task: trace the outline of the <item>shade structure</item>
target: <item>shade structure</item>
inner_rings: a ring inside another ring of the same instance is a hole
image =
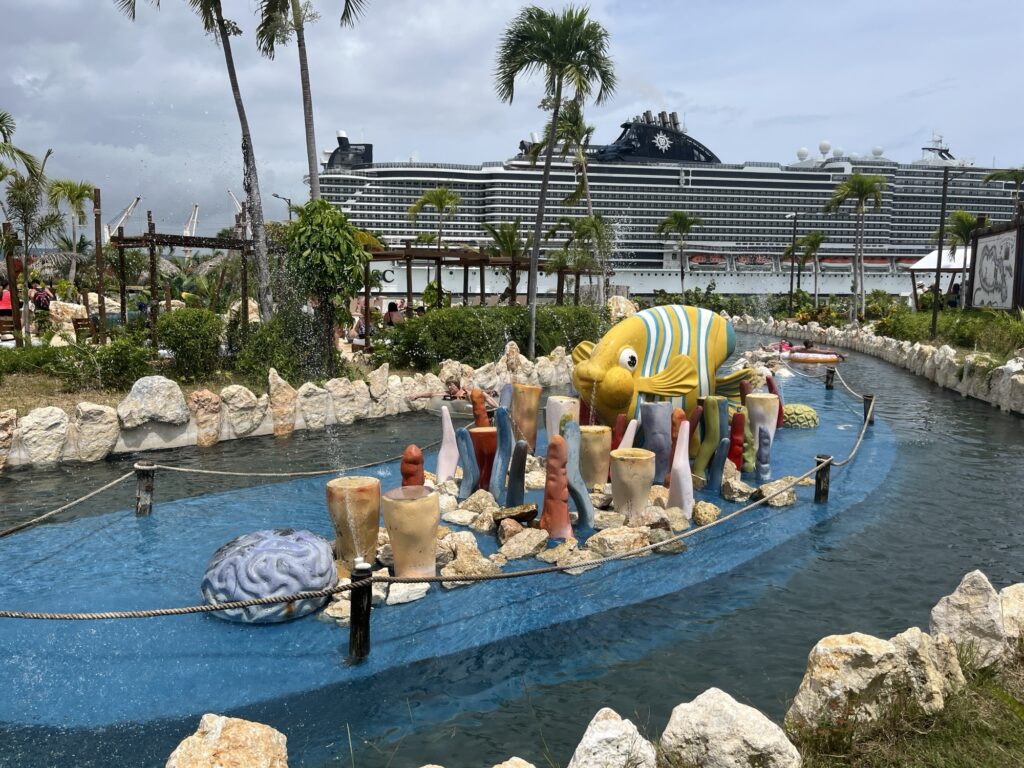
[[[954,272],[958,273],[963,270],[965,258],[968,271],[971,264],[970,247],[958,246],[953,253],[948,247],[942,250],[940,269],[943,273]],[[912,272],[923,272],[935,274],[936,266],[936,261],[939,257],[939,250],[934,250],[913,264],[905,268]]]

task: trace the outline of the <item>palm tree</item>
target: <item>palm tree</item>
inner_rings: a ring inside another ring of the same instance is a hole
[[[14,145],[13,138],[16,131],[16,123],[12,115],[4,110],[0,110],[0,161],[5,159],[15,165],[19,164],[25,168],[26,173],[34,174],[40,171],[38,160],[32,155]],[[0,173],[0,180],[12,172],[14,169],[0,164],[7,173]]]
[[[297,0],[261,0],[257,14],[261,18],[256,35],[259,50],[267,57],[273,59],[276,45],[286,43],[294,31],[298,53],[301,90],[303,105],[306,149],[311,199],[320,199],[319,175],[310,82],[305,39],[305,24],[316,20],[316,13],[308,3],[304,5]],[[340,22],[342,26],[353,26],[368,4],[370,0],[344,0]]]
[[[825,240],[827,239],[825,234],[818,230],[813,230],[800,239],[800,244],[803,249],[803,254],[801,260],[801,271],[808,261],[812,261],[814,268],[814,307],[818,308],[819,300],[818,291],[820,267],[818,254]]]
[[[864,277],[864,233],[866,208],[868,203],[872,203],[872,210],[877,212],[881,207],[883,193],[886,185],[886,179],[883,175],[855,173],[837,185],[831,198],[824,207],[824,212],[835,212],[848,201],[854,201],[857,220],[857,232],[855,240],[854,269],[854,300],[851,307],[851,322],[856,319],[858,304],[862,315],[865,310]]]
[[[678,246],[680,265],[680,290],[681,294],[685,292],[685,273],[687,262],[684,252],[686,238],[692,229],[705,223],[700,217],[684,211],[671,211],[658,225],[656,231],[659,235],[668,236],[675,235],[678,239]]]
[[[75,181],[71,179],[57,179],[50,182],[48,190],[50,205],[59,210],[60,203],[67,203],[69,209],[68,214],[71,225],[71,255],[67,281],[74,286],[76,277],[78,261],[77,252],[78,235],[76,227],[80,224],[85,225],[87,221],[84,208],[85,201],[93,199],[93,185],[86,181]]]
[[[461,199],[460,195],[443,186],[425,191],[420,197],[408,210],[407,214],[409,219],[415,224],[419,216],[427,206],[436,210],[437,222],[436,244],[439,249],[443,247],[443,233],[445,221],[454,216]]]
[[[524,240],[520,232],[521,219],[517,218],[514,222],[502,222],[497,227],[487,222],[480,225],[493,240],[492,252],[502,258],[510,259],[514,265],[530,250],[533,236],[528,234]],[[509,268],[510,304],[515,304],[518,284],[518,273],[513,265]],[[516,275],[515,285],[512,280],[512,274]]]
[[[566,234],[562,250],[571,255],[572,266],[573,270],[586,270],[588,274],[588,284],[593,287],[593,272],[609,260],[613,245],[614,233],[612,227],[600,213],[588,216],[572,217],[561,216],[547,231],[543,237],[548,240],[563,230]]]
[[[968,250],[973,240],[973,234],[978,224],[976,216],[964,210],[955,210],[949,216],[946,222],[945,229],[951,257],[955,264],[955,257],[958,246],[964,246],[964,258],[961,273],[961,279],[960,286],[961,308],[965,307]],[[937,241],[938,237],[938,232],[933,233],[933,239]],[[941,257],[942,246],[940,244],[938,257]]]
[[[516,80],[520,75],[540,74],[544,80],[546,103],[552,109],[534,229],[528,281],[528,301],[530,309],[530,329],[527,353],[531,360],[535,355],[537,273],[546,200],[555,141],[554,133],[558,124],[564,88],[572,88],[574,101],[583,102],[597,86],[596,103],[601,104],[613,93],[616,83],[613,64],[609,52],[609,34],[602,25],[589,19],[587,8],[568,7],[560,12],[548,11],[534,5],[522,10],[509,24],[500,43],[496,61],[495,88],[499,99],[510,104],[513,100]]]
[[[273,311],[273,306],[268,253],[260,189],[252,139],[240,90],[229,38],[242,33],[236,23],[224,17],[221,0],[185,0],[199,16],[206,32],[216,36],[223,53],[241,131],[241,149],[243,164],[243,187],[245,192],[248,220],[253,236],[253,249],[256,265],[258,302],[263,322],[269,321]],[[134,21],[136,12],[137,0],[114,0],[117,7]],[[159,7],[159,0],[149,0],[154,5]]]
[[[1024,184],[1024,168],[1012,168],[1000,170],[992,171],[986,174],[982,179],[983,185],[995,181],[1014,183],[1014,207],[1015,211],[1020,198],[1020,192],[1022,184]]]

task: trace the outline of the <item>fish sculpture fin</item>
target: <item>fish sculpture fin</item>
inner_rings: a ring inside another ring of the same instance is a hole
[[[595,346],[595,343],[591,341],[582,341],[572,350],[572,359],[574,366],[576,366],[589,359]]]
[[[749,368],[745,368],[731,374],[715,378],[715,394],[724,396],[733,400],[738,400],[740,393],[740,385],[743,381],[747,380],[755,375],[755,371]]]
[[[665,369],[653,376],[638,379],[636,385],[637,391],[662,397],[673,397],[687,394],[698,386],[698,372],[692,361],[686,355],[676,355]]]

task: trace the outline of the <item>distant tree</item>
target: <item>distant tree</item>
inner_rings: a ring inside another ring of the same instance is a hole
[[[1013,200],[1015,209],[1019,202],[1021,186],[1024,184],[1024,168],[1012,168],[993,171],[991,171],[982,178],[982,184],[988,184],[995,181],[1004,182],[1011,182],[1014,186],[1014,196]]]
[[[961,270],[960,295],[961,299],[960,308],[965,307],[968,251],[973,239],[973,234],[978,225],[978,221],[976,216],[964,210],[955,210],[948,216],[945,228],[950,254],[955,263],[957,248],[962,246],[964,250],[964,257]],[[938,239],[937,230],[933,236],[934,241]],[[941,245],[939,251],[941,256]]]
[[[501,258],[510,259],[518,262],[528,252],[531,245],[532,236],[528,235],[524,238],[520,231],[521,219],[517,218],[514,222],[502,222],[497,227],[489,223],[482,223],[482,227],[492,240],[491,252]],[[514,304],[518,286],[518,268],[515,272],[516,276],[515,286],[512,282],[512,270],[510,269],[506,272],[509,279],[509,303]]]
[[[415,224],[425,208],[432,208],[436,211],[437,223],[436,244],[439,249],[443,247],[443,234],[445,221],[454,216],[461,201],[461,195],[443,186],[425,191],[420,197],[408,210],[407,216]]]
[[[357,295],[363,284],[365,267],[369,261],[369,254],[358,242],[356,229],[339,210],[323,199],[310,201],[302,207],[296,220],[289,225],[286,236],[288,269],[297,287],[315,296],[318,302],[314,313],[321,323],[324,361],[327,378],[333,378],[336,372],[336,356],[334,339],[335,299],[340,300],[343,307]]]
[[[77,181],[70,179],[56,179],[49,182],[48,193],[50,205],[59,210],[61,204],[66,203],[68,207],[68,215],[71,225],[71,255],[67,276],[68,282],[74,286],[78,264],[78,252],[77,245],[78,241],[77,226],[87,224],[84,203],[93,199],[93,185],[87,181]]]
[[[310,81],[305,38],[305,25],[317,20],[318,16],[311,3],[298,0],[260,0],[257,12],[260,20],[256,35],[259,50],[267,57],[273,59],[277,45],[286,43],[294,33],[298,52],[301,91],[303,104],[306,149],[311,199],[320,199],[319,174]],[[343,0],[343,8],[340,20],[342,26],[354,26],[355,22],[369,4],[369,0]]]
[[[819,302],[819,295],[818,291],[819,283],[820,266],[818,254],[825,240],[827,239],[825,234],[818,230],[813,230],[802,237],[799,243],[803,249],[803,254],[801,258],[801,271],[808,261],[813,262],[814,286],[814,305],[817,309]]]
[[[887,183],[885,176],[855,172],[849,178],[838,183],[831,198],[824,207],[825,212],[836,212],[848,201],[852,201],[855,206],[857,226],[854,261],[854,300],[851,304],[851,322],[855,320],[859,309],[860,315],[864,314],[866,307],[864,287],[864,235],[866,210],[869,202],[876,213],[881,209],[882,198]]]
[[[678,243],[678,249],[680,265],[680,293],[685,293],[685,275],[687,264],[687,259],[684,253],[686,239],[693,228],[700,226],[704,223],[702,218],[684,211],[672,211],[657,225],[656,232],[663,236],[676,236]]]
[[[0,167],[6,169],[7,173],[13,172],[14,168],[20,165],[27,174],[34,174],[39,172],[39,162],[33,155],[19,148],[13,143],[16,130],[16,122],[10,113],[0,109]],[[6,160],[6,165],[2,162]]]
[[[506,29],[498,49],[495,74],[495,88],[500,101],[513,102],[516,79],[522,75],[540,74],[543,78],[546,98],[544,102],[551,111],[543,171],[534,228],[528,284],[528,299],[530,311],[530,329],[527,353],[531,360],[535,355],[536,331],[536,292],[541,238],[552,159],[556,141],[554,133],[559,122],[559,113],[563,105],[564,90],[572,89],[572,100],[582,103],[597,88],[595,103],[602,104],[613,92],[616,85],[613,62],[609,53],[609,34],[603,26],[589,18],[589,9],[570,6],[559,12],[546,10],[536,6],[530,6],[521,10]]]

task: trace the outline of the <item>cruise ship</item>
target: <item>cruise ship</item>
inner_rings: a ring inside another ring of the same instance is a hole
[[[789,264],[781,259],[795,232],[797,237],[818,229],[828,237],[820,253],[822,294],[847,294],[851,291],[855,225],[852,202],[835,214],[822,213],[837,184],[856,172],[884,175],[887,181],[881,210],[866,214],[865,260],[866,288],[906,294],[912,288],[905,267],[934,249],[932,237],[939,224],[943,168],[951,165],[947,210],[963,209],[999,222],[1012,219],[1014,190],[1010,183],[981,183],[989,169],[956,158],[936,135],[917,161],[906,163],[887,158],[880,146],[861,156],[821,141],[817,154],[801,147],[792,162],[723,162],[710,147],[691,136],[676,114],[646,112],[622,124],[619,136],[609,144],[589,147],[587,170],[594,209],[613,223],[615,232],[612,285],[619,291],[648,296],[657,289],[678,290],[680,266],[677,239],[656,234],[657,225],[669,211],[682,210],[701,217],[703,224],[690,232],[684,252],[687,288],[715,283],[717,292],[742,294],[784,292],[789,287]],[[527,153],[538,135],[520,143],[517,153],[508,160],[471,165],[418,162],[373,162],[373,144],[352,142],[339,130],[336,147],[323,153],[321,189],[325,198],[342,209],[356,225],[374,232],[393,247],[436,230],[436,216],[428,211],[413,224],[406,215],[409,207],[427,188],[446,186],[462,195],[456,214],[445,225],[445,243],[482,246],[490,241],[480,224],[522,220],[523,232],[532,231],[541,179],[541,163],[532,164]],[[585,206],[562,203],[578,184],[573,164],[555,157],[545,217],[545,230],[563,216],[584,216]],[[413,285],[419,292],[432,276],[428,263],[416,268]],[[487,290],[501,291],[506,283],[495,270],[486,270]],[[554,293],[555,278],[539,277],[539,294]],[[812,268],[808,264],[803,278],[809,289]],[[479,284],[475,268],[471,285]],[[554,239],[543,247],[559,247]]]

